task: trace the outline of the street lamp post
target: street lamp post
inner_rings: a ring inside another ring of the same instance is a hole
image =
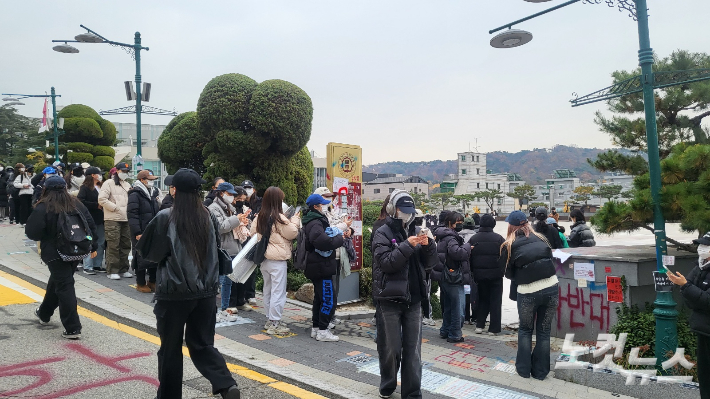
[[[665,271],[661,256],[667,255],[665,224],[660,202],[661,182],[661,174],[654,89],[680,85],[710,79],[710,69],[701,69],[653,73],[653,51],[650,44],[650,34],[649,30],[647,0],[571,0],[552,8],[489,31],[491,34],[508,28],[509,31],[499,34],[491,40],[491,46],[499,48],[510,48],[522,45],[532,40],[532,35],[528,32],[511,29],[514,25],[581,1],[588,4],[599,4],[604,2],[611,7],[615,6],[621,11],[626,11],[637,21],[639,41],[639,62],[642,74],[620,82],[606,88],[582,97],[577,97],[570,102],[575,106],[609,100],[630,94],[643,93],[651,191],[654,215],[654,231],[657,260],[657,270],[662,273]],[[676,304],[670,292],[657,292],[654,313],[656,320],[656,341],[655,350],[658,368],[665,359],[666,352],[675,352],[678,343],[677,330],[677,315]],[[538,0],[533,2],[543,2],[549,0]]]
[[[61,97],[61,95],[56,95],[55,88],[51,86],[51,94],[37,95],[15,94],[10,94],[4,93],[1,95],[7,95],[15,98],[5,98],[4,101],[11,101],[16,102],[19,100],[27,98],[51,98],[52,105],[53,123],[53,134],[55,155],[55,161],[59,161],[59,149],[58,138],[60,134],[58,128],[58,124],[56,106],[56,97]]]
[[[142,169],[143,162],[142,157],[141,127],[142,97],[141,84],[142,80],[140,66],[140,51],[143,50],[149,51],[149,47],[143,47],[141,43],[141,37],[140,32],[136,32],[134,38],[134,44],[130,44],[112,41],[109,40],[83,25],[79,26],[87,30],[87,33],[80,34],[75,37],[76,40],[54,40],[51,42],[60,43],[65,43],[62,45],[58,45],[53,48],[56,51],[64,53],[77,53],[80,51],[67,43],[105,43],[117,47],[121,47],[129,53],[134,58],[136,66],[135,83],[136,83],[135,94],[136,107],[135,111],[136,117],[136,122],[137,142],[136,151],[137,165],[133,166],[138,170]]]

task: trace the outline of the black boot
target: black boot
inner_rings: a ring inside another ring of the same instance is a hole
[[[238,389],[236,385],[234,385],[224,390],[220,393],[223,399],[239,399],[241,398],[239,389]]]

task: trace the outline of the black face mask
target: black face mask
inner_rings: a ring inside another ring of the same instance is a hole
[[[242,213],[242,210],[244,205],[244,201],[236,201],[234,204],[238,213]]]
[[[463,225],[461,224],[456,224],[454,228],[455,231],[458,232],[462,231],[463,229]]]

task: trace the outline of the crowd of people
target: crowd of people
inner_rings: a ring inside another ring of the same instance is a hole
[[[41,258],[51,271],[45,297],[35,313],[40,324],[46,324],[58,308],[65,338],[76,339],[82,336],[73,276],[79,266],[85,274],[106,273],[109,279],[136,278],[136,290],[154,294],[154,308],[161,345],[158,355],[159,398],[181,398],[183,339],[198,370],[212,383],[213,394],[232,399],[239,398],[239,389],[214,345],[215,324],[235,321],[237,312],[253,310],[255,272],[243,284],[229,279],[231,260],[240,254],[252,236],[259,240],[250,256],[261,266],[266,334],[283,335],[291,332],[282,319],[286,298],[287,260],[292,259],[294,239],[306,254],[304,272],[314,287],[311,337],[320,342],[337,342],[335,313],[340,275],[355,255],[352,250],[352,219],[332,208],[333,193],[323,186],[308,197],[302,212],[284,204],[284,192],[277,187],[267,187],[260,198],[249,179],[236,185],[216,177],[205,199],[200,191],[207,182],[192,169],[181,169],[164,180],[169,189],[164,197],[154,184],[157,177],[149,170],[140,170],[129,185],[130,165],[117,163],[104,182],[102,171],[89,165],[55,163],[34,177],[22,164],[16,165],[17,174],[7,178],[19,194],[12,210],[28,238],[38,241]],[[421,359],[422,325],[434,326],[431,298],[438,284],[443,318],[438,335],[451,343],[463,342],[463,323],[475,324],[475,334],[500,335],[504,277],[510,280],[510,298],[516,301],[520,321],[516,373],[525,378],[545,379],[550,371],[550,337],[552,321],[558,305],[558,282],[552,257],[553,249],[596,245],[582,212],[572,212],[571,234],[566,237],[555,213],[537,207],[533,223],[519,210],[507,215],[508,228],[505,237],[495,232],[496,218],[490,214],[470,216],[443,210],[436,219],[419,211],[410,193],[394,190],[383,203],[379,219],[373,224],[371,244],[374,303],[380,371],[380,397],[390,398],[401,380],[401,398],[421,398]],[[691,323],[699,331],[710,313],[706,307],[710,234],[699,241],[703,250],[698,269],[688,279],[677,273],[670,276],[689,301],[697,301]],[[706,341],[700,340],[704,352],[710,351]]]

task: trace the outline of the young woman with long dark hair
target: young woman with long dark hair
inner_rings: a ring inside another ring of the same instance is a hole
[[[172,185],[175,189],[173,206],[158,213],[149,223],[137,244],[137,250],[144,259],[158,264],[155,292],[156,304],[154,308],[161,345],[158,354],[158,378],[160,383],[157,399],[181,399],[183,378],[183,356],[182,351],[183,337],[195,367],[211,382],[213,394],[221,394],[222,398],[238,399],[240,394],[235,381],[227,368],[225,360],[214,346],[215,324],[216,318],[215,307],[219,281],[219,267],[217,226],[202,203],[200,188],[205,182],[193,169],[180,169],[173,177]]]
[[[78,192],[78,198],[89,211],[96,225],[96,231],[94,235],[94,239],[97,243],[97,255],[94,259],[88,258],[84,260],[83,266],[85,274],[93,275],[97,272],[101,272],[105,273],[106,269],[102,267],[104,256],[105,233],[104,226],[104,214],[102,208],[98,202],[98,198],[103,179],[100,168],[95,167],[90,167],[85,171],[86,177]]]
[[[260,211],[251,227],[251,235],[258,233],[260,237],[270,236],[264,259],[260,268],[264,282],[263,290],[264,306],[267,312],[268,320],[265,326],[267,334],[285,334],[290,331],[281,320],[286,298],[287,266],[287,260],[291,258],[292,242],[297,236],[300,224],[300,214],[296,214],[289,220],[283,213],[282,203],[285,196],[280,188],[271,186],[266,190],[262,199]]]
[[[520,322],[518,336],[518,349],[516,361],[516,372],[523,378],[531,377],[543,381],[550,372],[550,344],[551,324],[559,303],[558,284],[555,267],[552,258],[552,249],[544,236],[534,231],[528,222],[526,215],[520,211],[514,211],[505,219],[509,224],[506,240],[501,247],[499,262],[500,268],[505,270],[505,276],[517,283],[517,304]],[[534,329],[536,333],[536,347],[532,350],[532,335]]]
[[[58,220],[60,213],[75,214],[80,213],[86,221],[91,231],[91,236],[95,235],[96,227],[88,210],[78,199],[72,196],[67,192],[65,179],[55,176],[47,179],[44,184],[44,190],[40,199],[27,221],[25,232],[28,238],[40,242],[41,258],[48,266],[50,274],[44,299],[35,313],[41,325],[48,324],[54,312],[58,307],[64,330],[62,337],[70,339],[80,339],[82,328],[77,311],[77,301],[74,286],[74,274],[78,261],[65,261],[60,257],[58,243]],[[96,257],[97,242],[92,240],[91,258]]]

